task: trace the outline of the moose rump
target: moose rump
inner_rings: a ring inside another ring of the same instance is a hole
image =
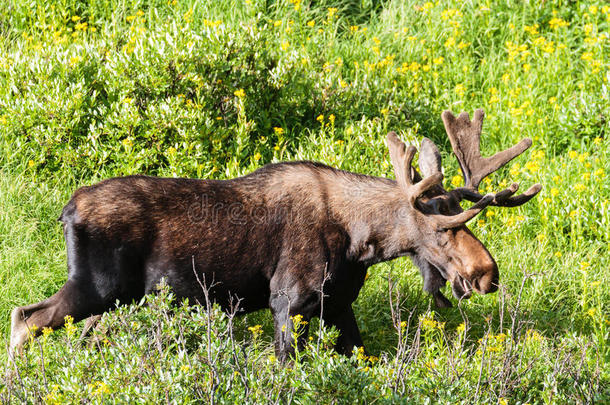
[[[213,300],[226,307],[239,298],[239,308],[249,312],[269,306],[269,280],[273,272],[273,266],[279,259],[273,235],[278,235],[279,221],[268,221],[260,217],[254,222],[246,213],[248,203],[231,182],[201,181],[186,179],[170,179],[139,176],[110,179],[76,191],[60,216],[67,248],[68,278],[64,286],[53,296],[39,303],[14,309],[12,315],[11,346],[19,347],[26,339],[29,332],[39,332],[42,327],[63,327],[65,315],[70,315],[76,321],[102,313],[114,307],[116,303],[129,303],[154,290],[163,277],[179,298],[188,298],[190,302],[205,302],[201,285],[214,286],[210,290]]]

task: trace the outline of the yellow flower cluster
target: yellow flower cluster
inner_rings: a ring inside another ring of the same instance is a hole
[[[107,384],[102,381],[97,381],[92,384],[88,384],[88,387],[94,397],[98,397],[110,393],[110,390]]]
[[[431,331],[436,329],[441,330],[445,328],[445,322],[440,322],[435,320],[433,311],[420,316],[420,324],[421,328],[425,331]]]
[[[570,23],[560,18],[554,17],[553,17],[548,23],[551,29],[555,30],[561,28],[569,26]]]
[[[293,323],[295,326],[295,327],[303,325],[303,326],[308,324],[308,322],[303,320],[303,316],[300,314],[298,314],[290,317],[293,322]]]
[[[258,338],[262,333],[262,326],[259,324],[256,325],[248,327],[248,329],[252,334],[254,339]]]
[[[537,331],[533,329],[529,329],[526,331],[526,335],[525,339],[526,343],[533,342],[539,342],[543,340],[543,338],[541,334]]]
[[[507,49],[509,60],[514,60],[519,56],[521,61],[524,61],[530,53],[528,45],[526,44],[519,45],[514,43],[511,41],[506,41],[505,45]]]
[[[65,326],[66,334],[69,336],[73,336],[76,331],[77,328],[73,323],[74,320],[72,316],[68,315],[67,314],[64,318],[65,323],[64,328]]]
[[[487,336],[486,351],[488,352],[495,353],[504,351],[507,339],[508,336],[504,333],[501,333],[497,335],[491,333]],[[479,343],[483,343],[483,338],[479,339]]]

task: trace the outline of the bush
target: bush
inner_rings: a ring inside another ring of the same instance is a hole
[[[468,318],[452,331],[430,311],[402,322],[398,311],[394,320],[399,342],[395,356],[367,356],[362,349],[356,350],[351,358],[337,355],[331,348],[338,333],[320,326],[313,331],[305,349],[285,366],[277,362],[261,325],[248,326],[249,336],[237,337],[235,331],[246,326],[231,313],[225,313],[217,307],[189,306],[188,302],[176,303],[168,287],[161,285],[157,294],[147,296],[137,304],[120,307],[104,316],[90,337],[83,340],[78,337],[77,328],[68,316],[65,331],[59,332],[45,329],[40,339],[30,343],[21,357],[5,371],[7,378],[0,388],[2,403],[43,402],[47,403],[106,402],[252,403],[273,402],[361,403],[406,401],[411,403],[464,401],[480,403],[497,403],[508,397],[521,403],[543,400],[547,402],[591,402],[601,400],[609,380],[600,374],[600,354],[597,348],[576,337],[552,340],[531,329],[524,329],[527,321],[519,318],[518,308],[506,309],[513,321],[513,329],[494,331],[490,322],[479,342],[473,341]],[[305,322],[295,317],[295,325]]]

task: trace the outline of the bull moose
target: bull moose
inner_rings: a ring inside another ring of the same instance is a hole
[[[477,110],[472,121],[466,112],[457,117],[447,110],[441,117],[465,179],[465,186],[448,191],[442,187],[441,157],[435,143],[423,138],[419,158],[420,173],[411,165],[416,149],[406,145],[391,131],[386,138],[396,180],[352,173],[309,161],[271,164],[245,176],[228,180],[205,180],[135,176],[113,178],[77,190],[60,215],[67,248],[68,277],[64,286],[52,297],[35,304],[15,308],[11,315],[10,351],[19,351],[30,333],[37,333],[44,327],[61,328],[68,313],[76,321],[108,312],[118,302],[129,303],[152,291],[163,277],[178,298],[188,298],[190,302],[204,302],[200,279],[208,281],[210,298],[226,309],[238,297],[241,311],[248,312],[270,307],[274,320],[277,358],[284,360],[294,351],[292,316],[300,314],[306,321],[317,315],[340,331],[335,350],[349,355],[354,347],[363,345],[352,308],[371,265],[409,255],[421,270],[425,290],[431,293],[437,306],[452,306],[439,290],[449,281],[456,299],[469,298],[473,290],[483,294],[498,290],[498,266],[486,248],[464,224],[490,205],[511,207],[525,203],[541,190],[539,183],[516,197],[517,183],[496,194],[479,195],[478,187],[482,179],[531,147],[530,138],[487,159],[480,155],[480,138],[484,111]],[[464,211],[460,203],[464,198],[476,203]]]

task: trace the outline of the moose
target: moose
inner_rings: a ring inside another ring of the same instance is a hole
[[[441,157],[436,145],[425,137],[420,145],[419,172],[411,165],[417,148],[406,145],[391,131],[386,140],[396,180],[357,174],[309,161],[273,163],[242,177],[226,180],[207,180],[134,176],[109,179],[77,190],[60,214],[67,250],[68,278],[58,293],[38,303],[15,308],[11,315],[10,352],[20,352],[29,335],[39,333],[43,327],[62,328],[66,314],[77,320],[96,319],[119,303],[131,303],[154,290],[163,278],[177,297],[205,303],[201,280],[209,286],[210,299],[227,309],[238,298],[240,311],[245,313],[270,307],[274,320],[277,359],[286,360],[303,341],[294,342],[292,317],[299,313],[305,321],[317,316],[340,331],[335,350],[348,355],[363,344],[352,308],[371,265],[409,255],[419,268],[424,279],[424,289],[432,295],[438,307],[452,306],[440,290],[449,281],[456,299],[468,299],[474,290],[482,295],[498,290],[499,273],[495,259],[464,224],[488,206],[517,207],[534,197],[542,188],[538,183],[516,197],[517,183],[496,194],[481,195],[478,190],[480,181],[532,146],[527,138],[512,147],[487,158],[480,155],[480,138],[484,113],[476,109],[472,122],[465,112],[456,117],[449,111],[443,112],[442,119],[465,180],[465,186],[448,191],[442,185]],[[464,211],[459,202],[465,199],[475,203]]]

